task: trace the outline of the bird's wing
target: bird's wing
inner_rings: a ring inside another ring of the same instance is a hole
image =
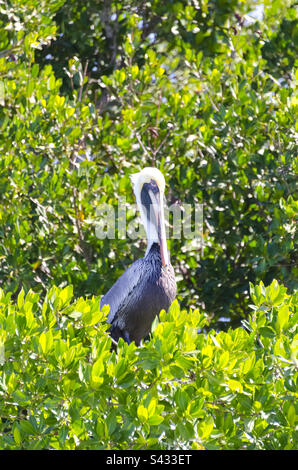
[[[121,309],[124,305],[128,303],[131,294],[139,283],[142,281],[143,268],[143,258],[142,258],[135,261],[120,277],[111,288],[104,296],[101,300],[101,307],[107,304],[111,307],[107,318],[107,322],[111,324],[115,319],[116,315]]]

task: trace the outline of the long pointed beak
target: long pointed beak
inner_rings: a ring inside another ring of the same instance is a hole
[[[148,192],[152,202],[152,206],[154,213],[154,218],[156,223],[158,235],[160,246],[160,251],[162,266],[165,266],[169,264],[169,259],[167,246],[165,226],[164,210],[163,205],[163,201],[159,193],[154,194],[152,190],[149,190]]]

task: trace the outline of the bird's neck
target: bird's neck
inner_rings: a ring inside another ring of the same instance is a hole
[[[145,254],[145,258],[148,255],[151,249],[154,244],[159,245],[159,241],[158,243],[155,239],[148,239],[147,249]]]
[[[155,226],[148,218],[144,217],[144,225],[146,233],[147,239],[147,244],[146,257],[148,253],[149,253],[152,246],[155,243],[159,245],[159,240],[157,230]]]
[[[152,258],[154,258],[156,260],[158,258],[161,264],[160,251],[160,246],[158,242],[154,242],[154,240],[149,248],[149,244],[145,255],[145,259],[147,257],[151,259]]]

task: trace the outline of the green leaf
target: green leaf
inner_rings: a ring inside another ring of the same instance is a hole
[[[30,422],[26,420],[21,420],[19,424],[22,436],[23,435],[25,439],[26,437],[26,435],[30,435],[35,434],[35,429],[31,422]]]
[[[282,331],[287,324],[289,319],[289,314],[290,314],[288,305],[282,305],[278,310],[276,325],[275,325],[278,331]]]
[[[83,313],[81,319],[85,327],[86,326],[87,327],[92,326],[96,324],[101,321],[102,321],[103,317],[103,313],[98,309],[98,311],[90,311]]]
[[[147,408],[145,408],[142,404],[138,406],[137,411],[137,415],[141,423],[145,423],[148,419],[148,412]]]
[[[148,420],[149,425],[156,426],[161,424],[164,420],[164,418],[160,415],[155,414],[155,415],[150,416]]]
[[[183,390],[178,389],[175,394],[175,401],[181,411],[185,411],[187,407],[189,400],[188,394]]]
[[[100,357],[93,365],[91,371],[91,378],[93,383],[97,385],[98,385],[102,384],[104,380],[103,375],[104,370],[104,366],[101,358]]]
[[[31,77],[34,78],[36,78],[38,76],[39,70],[39,64],[35,63],[34,63],[32,67],[31,73]]]
[[[59,294],[59,297],[62,301],[63,306],[68,305],[73,295],[73,286],[69,285],[70,286],[66,286],[64,289],[63,288]]]
[[[223,369],[228,365],[229,361],[229,353],[228,351],[224,351],[220,356],[219,361],[218,363],[220,368]]]
[[[294,427],[297,420],[296,409],[295,411],[295,406],[291,403],[288,409],[287,414],[287,418],[290,426]]]
[[[206,419],[207,420],[202,421],[197,424],[197,432],[199,436],[202,440],[206,440],[210,435],[214,427],[214,421],[212,417],[211,416]]]
[[[24,297],[25,293],[23,288],[22,288],[18,296],[17,301],[18,308],[21,309],[24,304]]]
[[[20,446],[22,442],[22,438],[21,433],[19,429],[18,425],[16,425],[14,426],[13,435],[14,439],[18,447],[19,446]]]
[[[243,387],[241,383],[241,382],[238,381],[233,379],[229,379],[227,384],[229,388],[232,392],[241,392],[243,391]]]
[[[52,75],[48,78],[47,85],[47,87],[49,91],[51,91],[55,89],[56,83],[55,77],[56,76]]]
[[[46,331],[48,332],[42,332],[39,338],[39,343],[42,353],[45,355],[49,352],[52,347],[53,343],[53,336],[51,330]]]
[[[202,411],[202,408],[205,400],[204,397],[199,397],[191,401],[191,402],[188,406],[188,411],[191,417],[194,418],[202,417],[203,413],[204,415],[204,411]]]
[[[117,420],[117,414],[115,410],[111,410],[106,419],[106,422],[109,435],[112,435],[117,428],[118,427]]]
[[[106,423],[102,418],[98,418],[96,425],[96,433],[99,439],[103,439],[107,437],[108,435],[108,431]]]
[[[188,441],[193,438],[194,434],[194,428],[191,423],[187,421],[185,422],[178,421],[177,428],[179,435],[179,439],[181,436],[183,440]]]

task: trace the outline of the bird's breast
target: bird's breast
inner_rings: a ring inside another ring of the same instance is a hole
[[[106,304],[110,304],[110,311],[108,317],[108,322],[111,323],[111,334],[116,341],[121,336],[137,344],[150,333],[153,320],[159,314],[161,310],[167,310],[176,296],[176,282],[173,267],[170,265],[163,267],[161,261],[159,245],[154,243],[151,248],[147,256],[136,261],[130,267],[116,282],[102,300],[102,305]]]
[[[121,316],[118,321],[120,328],[128,331],[130,339],[139,344],[140,340],[145,337],[150,333],[152,323],[155,317],[159,314],[161,310],[167,310],[176,296],[176,284],[173,267],[170,265],[165,268],[156,265],[153,272],[152,267],[144,265],[144,271],[142,281],[136,289],[131,294],[130,304],[128,309],[126,310],[126,314]]]

